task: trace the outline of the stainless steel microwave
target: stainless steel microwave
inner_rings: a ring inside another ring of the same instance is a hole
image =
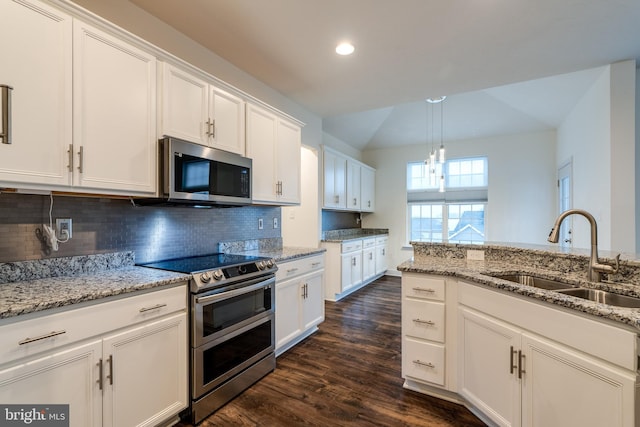
[[[160,180],[159,185],[160,199],[157,204],[173,205],[210,206],[237,206],[248,205],[252,203],[251,188],[252,178],[251,174],[252,160],[234,153],[228,152],[173,138],[167,137],[159,141],[159,163]],[[150,200],[142,204],[152,204]]]

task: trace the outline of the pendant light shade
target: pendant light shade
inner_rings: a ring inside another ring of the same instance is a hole
[[[427,114],[426,121],[427,125],[426,129],[427,139],[427,147],[429,144],[429,130],[431,130],[431,151],[429,152],[429,156],[425,163],[428,167],[430,175],[430,182],[431,186],[435,186],[436,168],[436,162],[440,165],[439,169],[440,173],[439,180],[439,191],[444,193],[445,189],[444,170],[446,158],[446,151],[444,145],[443,127],[444,121],[444,116],[443,101],[447,98],[445,96],[434,98],[429,98],[426,100],[427,104]],[[438,104],[440,108],[440,145],[438,150],[435,149],[433,136],[434,132],[434,105]],[[431,118],[431,125],[429,129],[429,115]]]

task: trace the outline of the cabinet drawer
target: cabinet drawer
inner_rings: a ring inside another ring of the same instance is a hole
[[[341,246],[341,252],[344,253],[359,250],[363,249],[362,248],[362,240],[355,240],[357,241],[344,242]]]
[[[157,291],[148,292],[129,297],[58,312],[0,326],[0,364],[23,358],[99,335],[174,312],[187,309],[187,290],[185,285]]]
[[[410,336],[444,343],[445,333],[445,304],[441,302],[418,301],[406,299],[402,301],[402,332],[403,336]]]
[[[366,238],[368,239],[363,239],[362,244],[362,248],[365,249],[374,247],[376,244],[376,239],[374,238]]]
[[[402,280],[403,296],[406,297],[443,301],[445,300],[445,279],[441,278],[431,277],[419,274],[415,275],[403,274]]]
[[[278,270],[276,273],[276,281],[282,281],[314,271],[319,270],[324,268],[324,254],[312,256],[284,262],[278,263]]]
[[[388,241],[388,237],[386,236],[382,237],[376,237],[375,242],[376,245],[383,245],[387,243]]]
[[[439,385],[444,385],[445,375],[445,350],[444,345],[420,342],[404,336],[402,353],[403,355],[403,376],[430,382]]]

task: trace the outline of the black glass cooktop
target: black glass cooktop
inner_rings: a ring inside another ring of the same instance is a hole
[[[159,269],[187,274],[216,269],[255,262],[266,259],[266,258],[256,256],[216,253],[206,255],[180,258],[167,260],[144,264],[138,264],[140,266]]]

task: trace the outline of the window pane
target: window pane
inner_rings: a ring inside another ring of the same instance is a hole
[[[448,241],[454,243],[479,243],[484,242],[484,204],[461,204],[453,205],[448,206],[449,210],[448,233]]]

